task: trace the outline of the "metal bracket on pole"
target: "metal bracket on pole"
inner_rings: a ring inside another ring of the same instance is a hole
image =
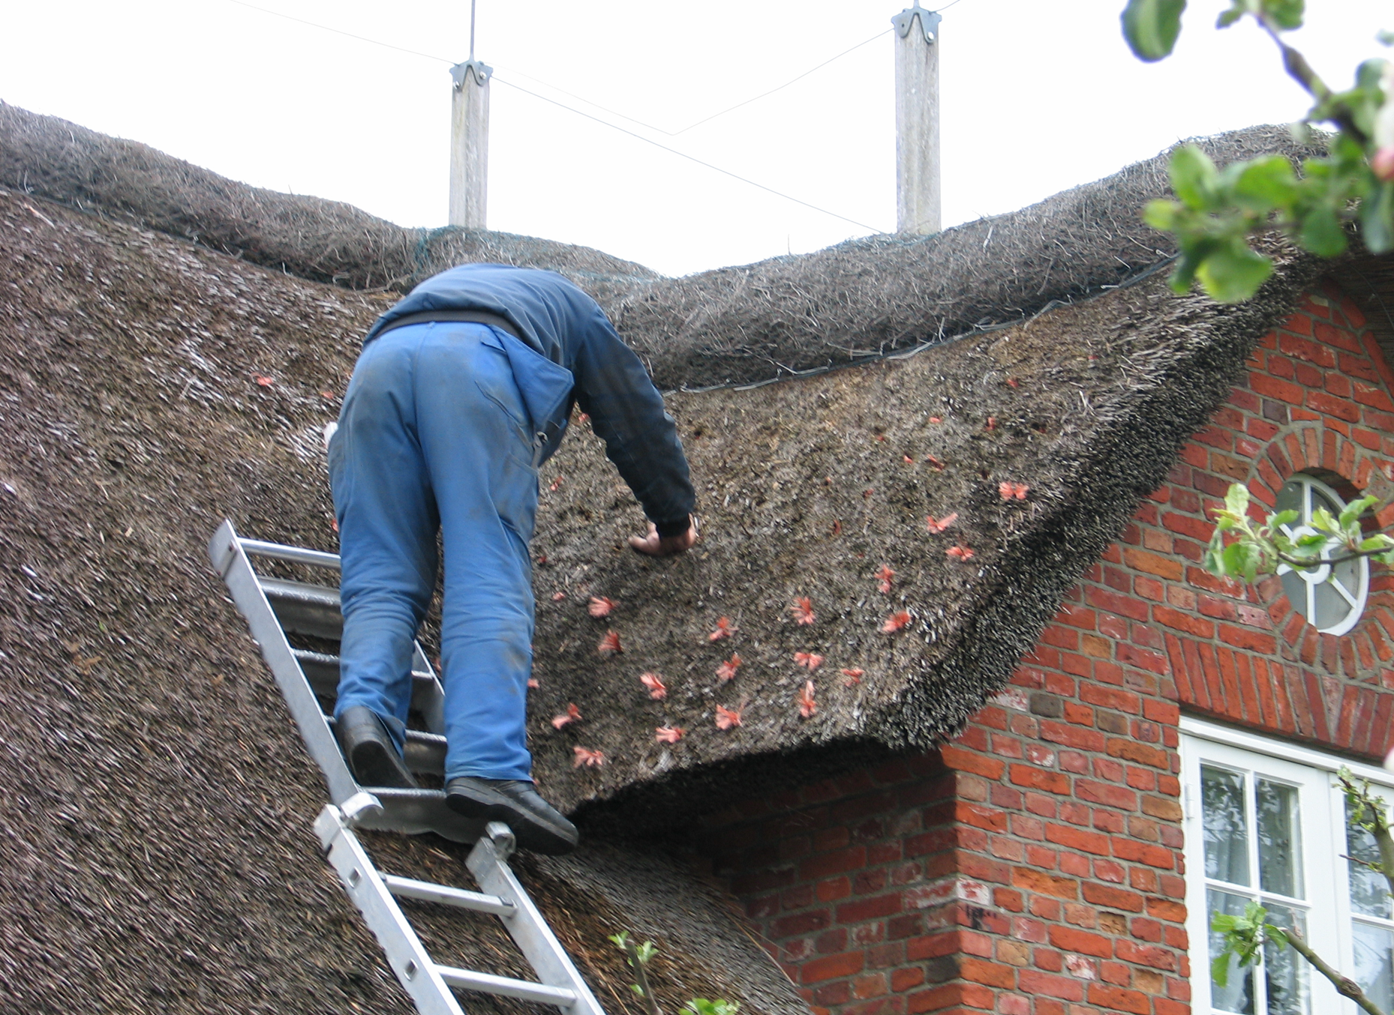
[[[918,0],[914,0],[913,6],[892,17],[891,21],[899,36],[905,39],[913,27],[914,19],[918,16],[926,44],[934,44],[938,26],[942,19],[941,15],[937,12],[925,10],[919,6]]]
[[[493,71],[492,67],[481,61],[471,59],[451,67],[450,71],[454,85],[457,90],[464,88],[469,74],[475,77],[475,83],[481,87],[488,83]]]

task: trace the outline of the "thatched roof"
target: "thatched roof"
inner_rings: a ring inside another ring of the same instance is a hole
[[[595,250],[498,232],[404,229],[343,204],[249,187],[141,145],[0,103],[0,184],[190,239],[234,256],[306,278],[360,289],[386,286],[400,292],[451,264],[486,260],[550,268],[569,275],[600,302],[664,388],[744,383],[853,362],[1030,316],[1053,304],[1099,293],[1132,277],[1174,252],[1167,239],[1141,223],[1138,210],[1149,199],[1169,193],[1166,153],[1019,211],[959,226],[933,237],[874,236],[803,255],[669,279]],[[1309,153],[1293,142],[1287,128],[1270,125],[1200,140],[1219,163],[1267,152]]]
[[[666,387],[787,378],[778,384],[671,395],[699,490],[704,541],[683,559],[651,562],[623,548],[642,516],[582,426],[546,469],[537,541],[537,677],[530,721],[540,783],[550,798],[579,814],[592,847],[573,861],[525,866],[599,983],[624,988],[603,935],[622,919],[719,984],[703,988],[674,965],[665,989],[742,997],[750,1013],[789,1011],[789,988],[736,930],[685,934],[655,899],[692,898],[708,928],[725,919],[715,899],[603,828],[690,830],[703,810],[879,752],[931,746],[953,732],[1006,680],[1070,586],[1104,548],[1224,396],[1255,340],[1289,312],[1316,266],[1280,247],[1278,274],[1254,302],[1231,308],[1165,290],[1161,239],[1135,223],[1139,203],[1165,188],[1157,159],[1016,213],[913,241],[873,237],[814,254],[672,280],[592,251],[504,235],[404,231],[341,205],[256,191],[138,146],[0,105],[0,319],[0,684],[8,706],[0,773],[8,786],[0,983],[40,1007],[115,974],[107,996],[195,1011],[231,981],[245,1010],[308,1010],[312,988],[336,1006],[401,1004],[380,977],[356,972],[372,949],[349,916],[305,829],[323,796],[249,639],[203,560],[203,542],[224,514],[246,535],[334,549],[318,429],[334,414],[362,332],[396,294],[371,290],[473,255],[563,269],[599,298]],[[1281,131],[1260,129],[1209,141],[1219,158],[1290,146]],[[408,866],[440,864],[437,845],[391,842]],[[788,377],[932,342],[923,352],[793,379]],[[604,751],[604,768],[573,768],[575,746]],[[744,703],[741,726],[718,731],[715,710]],[[574,702],[584,718],[558,731],[547,720]],[[590,595],[619,603],[605,621],[586,614]],[[651,700],[638,677],[661,673],[668,697]],[[817,710],[802,718],[797,695],[811,677]],[[657,726],[687,729],[676,745],[655,743]],[[602,657],[596,645],[612,629],[625,651]],[[743,662],[729,683],[715,672],[735,652]],[[798,624],[790,607],[809,598],[814,623]],[[894,634],[880,628],[900,610],[912,618]],[[885,595],[874,575],[884,564],[896,572]],[[814,672],[798,664],[796,652],[824,657]],[[709,640],[723,616],[735,632]]]
[[[156,234],[91,218],[26,195],[0,190],[0,703],[0,872],[0,990],[14,1011],[238,1012],[413,1011],[319,853],[310,824],[325,800],[322,781],[298,741],[275,685],[205,558],[203,543],[220,518],[231,513],[243,530],[320,546],[333,545],[318,430],[338,405],[320,392],[341,392],[363,331],[392,299],[305,282]],[[611,1014],[640,1013],[608,934],[623,930],[660,943],[659,989],[668,1012],[692,996],[730,996],[754,1014],[795,1015],[804,1009],[781,972],[735,924],[720,893],[662,854],[590,836],[579,854],[558,861],[520,855],[515,865]],[[479,919],[465,933],[428,918],[428,943],[438,960],[511,975],[529,975],[495,921]],[[370,846],[390,871],[468,886],[462,848],[443,840],[372,836]],[[470,1011],[513,1015],[554,1010],[475,998]]]

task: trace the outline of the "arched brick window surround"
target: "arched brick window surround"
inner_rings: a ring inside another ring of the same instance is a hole
[[[1371,575],[1371,596],[1359,624],[1346,635],[1319,634],[1290,604],[1277,577],[1265,578],[1258,587],[1259,596],[1286,648],[1284,655],[1331,676],[1366,682],[1378,682],[1383,672],[1387,686],[1394,686],[1394,608],[1394,581],[1386,568],[1375,568]],[[1267,510],[1274,510],[1278,492],[1292,476],[1305,472],[1323,480],[1348,500],[1370,493],[1384,501],[1394,495],[1394,468],[1388,460],[1319,422],[1305,422],[1281,430],[1256,459],[1248,484],[1252,497]],[[1386,510],[1380,524],[1394,520]]]

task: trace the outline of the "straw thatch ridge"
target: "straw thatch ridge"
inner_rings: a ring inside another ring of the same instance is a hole
[[[1175,252],[1170,239],[1141,224],[1138,212],[1147,200],[1169,193],[1168,152],[1016,212],[958,226],[933,237],[874,236],[803,255],[669,279],[598,251],[503,233],[404,229],[343,204],[249,187],[142,146],[0,103],[0,183],[84,209],[106,211],[269,267],[354,288],[411,285],[452,264],[484,260],[551,268],[567,274],[601,303],[664,389],[753,382],[798,371],[848,363],[1037,313],[1043,308],[1117,285]],[[1274,151],[1296,156],[1316,151],[1294,143],[1288,128],[1268,125],[1199,140],[1219,164]]]
[[[353,289],[389,288],[403,290],[448,265],[470,261],[497,261],[550,268],[599,279],[602,285],[657,277],[651,270],[592,249],[505,233],[443,229],[406,229],[340,202],[272,191],[231,180],[137,142],[108,136],[55,117],[40,116],[0,101],[0,184],[72,207],[181,237],[248,261],[314,281],[337,283]]]

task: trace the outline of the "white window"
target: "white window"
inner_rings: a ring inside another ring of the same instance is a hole
[[[1210,919],[1216,912],[1242,914],[1249,901],[1265,906],[1272,924],[1295,927],[1324,959],[1359,982],[1371,999],[1386,1012],[1394,1008],[1394,918],[1384,878],[1356,861],[1379,858],[1372,836],[1347,819],[1345,798],[1334,774],[1344,765],[1369,780],[1384,797],[1394,800],[1394,779],[1384,770],[1183,717],[1181,746],[1184,790],[1186,879],[1194,1015],[1355,1015],[1359,1011],[1290,948],[1268,946],[1259,965],[1240,971],[1232,959],[1224,987],[1212,976],[1212,958],[1222,950],[1221,938],[1210,930]]]
[[[1309,569],[1295,570],[1283,564],[1277,570],[1291,606],[1321,632],[1336,635],[1350,631],[1360,619],[1368,597],[1369,583],[1369,558],[1359,557]],[[1336,518],[1347,504],[1329,485],[1308,474],[1296,474],[1288,481],[1277,495],[1277,510],[1297,510],[1300,517],[1284,530],[1293,539],[1316,532],[1312,525],[1312,514],[1322,507]],[[1342,549],[1338,547],[1322,551],[1322,559],[1344,556]]]

